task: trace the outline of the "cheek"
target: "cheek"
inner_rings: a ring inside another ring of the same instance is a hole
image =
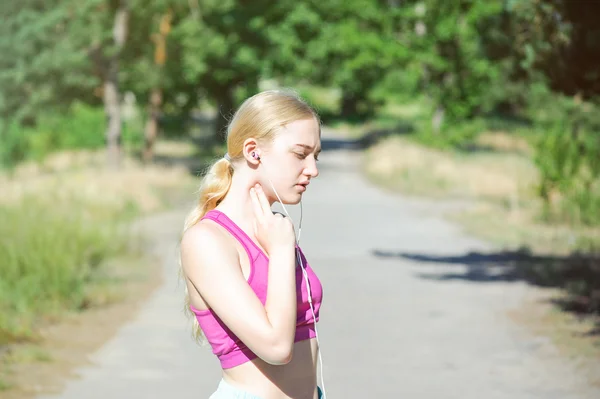
[[[280,164],[277,170],[274,172],[279,184],[284,186],[289,187],[297,182],[302,174],[304,170],[304,165],[296,159],[288,160]]]
[[[288,176],[301,174],[304,169],[305,165],[304,161],[300,159],[295,155],[291,155],[282,160],[280,173],[283,175]]]

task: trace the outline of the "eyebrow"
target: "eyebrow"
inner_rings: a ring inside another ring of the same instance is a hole
[[[312,151],[313,149],[313,147],[309,145],[299,143],[294,145],[299,146]],[[321,152],[321,148],[319,148],[315,151],[318,153],[320,153]]]

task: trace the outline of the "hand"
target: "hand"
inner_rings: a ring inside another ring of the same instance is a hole
[[[292,222],[280,214],[274,214],[261,186],[257,184],[250,189],[250,196],[256,217],[255,230],[256,237],[260,244],[269,255],[280,248],[286,248],[293,247],[295,243],[295,233]]]

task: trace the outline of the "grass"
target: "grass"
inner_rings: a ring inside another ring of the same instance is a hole
[[[468,198],[482,198],[503,204],[507,199],[515,198],[511,203],[526,195],[528,188],[536,179],[536,168],[526,159],[517,155],[513,156],[503,156],[488,154],[469,154],[431,149],[415,143],[409,139],[395,136],[388,139],[375,146],[368,151],[365,164],[367,174],[374,180],[406,193],[421,195],[425,194],[437,197]]]
[[[0,379],[0,392],[10,389],[12,386],[13,385],[6,381],[1,378]]]
[[[135,241],[128,231],[128,222],[136,215],[128,206],[116,207],[79,198],[54,195],[50,192],[43,196],[23,195],[17,203],[3,204],[0,208],[0,218],[3,222],[0,226],[0,307],[0,350],[4,348],[0,361],[6,371],[0,373],[0,377],[5,381],[3,390],[13,388],[11,369],[16,365],[53,361],[52,357],[40,347],[44,340],[43,329],[47,326],[60,322],[67,314],[80,312],[90,308],[105,305],[112,292],[120,286],[106,283],[107,279],[106,262],[133,253],[136,248]]]
[[[136,253],[136,237],[129,233],[129,223],[140,215],[159,211],[174,203],[177,195],[192,190],[195,180],[186,167],[176,165],[179,158],[193,154],[193,149],[186,149],[180,144],[161,143],[158,147],[163,157],[168,155],[174,160],[168,166],[154,165],[145,166],[133,159],[127,157],[119,171],[104,168],[104,152],[77,151],[52,154],[42,163],[23,163],[8,175],[0,175],[0,185],[4,188],[0,203],[0,275],[0,346],[12,342],[35,339],[35,326],[41,319],[54,320],[65,310],[82,309],[102,301],[110,285],[102,283],[105,276],[103,267],[107,260]]]
[[[35,325],[42,319],[55,317],[64,309],[82,309],[89,301],[87,288],[101,271],[101,266],[105,259],[125,253],[127,249],[126,223],[130,209],[116,209],[104,204],[100,205],[82,201],[75,198],[58,198],[50,194],[44,197],[24,196],[19,203],[7,205],[0,208],[0,219],[4,220],[0,228],[0,253],[2,276],[0,283],[0,344],[35,338]]]
[[[132,222],[141,216],[167,209],[193,193],[197,180],[182,160],[201,156],[195,161],[202,162],[205,154],[198,154],[193,145],[160,141],[157,146],[157,153],[170,161],[147,166],[132,157],[125,157],[120,170],[106,169],[104,151],[70,151],[51,154],[41,162],[23,162],[8,173],[0,174],[1,193],[0,202],[0,335],[0,391],[13,389],[14,366],[32,363],[54,362],[53,358],[43,347],[47,327],[58,324],[91,310],[117,303],[127,295],[123,291],[131,280],[146,278],[147,268],[139,269],[145,255],[140,252],[143,242],[140,234],[131,230]]]
[[[33,344],[24,344],[17,349],[19,350],[10,351],[4,360],[8,363],[21,363],[44,362],[52,362],[53,358],[48,351],[37,346]]]

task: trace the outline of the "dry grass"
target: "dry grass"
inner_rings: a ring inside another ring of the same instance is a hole
[[[42,164],[32,162],[21,164],[10,174],[0,174],[0,185],[2,192],[0,203],[13,203],[30,194],[37,195],[45,195],[49,193],[62,199],[79,198],[91,203],[120,207],[130,204],[143,213],[156,211],[163,207],[165,196],[178,188],[191,186],[195,180],[184,166],[175,166],[145,165],[130,157],[124,158],[119,171],[106,167],[105,155],[103,151],[79,151],[58,153],[48,157]],[[161,154],[169,154],[174,158],[190,156],[192,150],[189,145],[177,143],[161,143],[158,149]]]
[[[509,155],[497,156],[489,154],[454,154],[423,147],[400,137],[393,137],[372,148],[368,153],[366,167],[367,173],[378,181],[389,181],[391,185],[406,193],[415,194],[427,194],[436,196],[485,199],[500,201],[517,201],[525,195],[536,181],[537,175],[535,167],[526,159],[517,155]]]
[[[521,137],[503,132],[486,132],[479,134],[475,142],[477,146],[495,151],[527,155],[532,155],[532,149],[528,141]]]
[[[378,143],[367,151],[364,168],[368,176],[383,187],[409,195],[425,196],[440,199],[454,199],[467,200],[470,205],[464,212],[453,212],[449,217],[461,223],[468,232],[481,236],[507,248],[513,248],[525,245],[535,252],[563,254],[573,250],[581,240],[600,236],[600,228],[575,229],[565,225],[549,225],[542,222],[539,217],[541,204],[535,193],[538,176],[535,165],[525,153],[529,151],[525,141],[499,133],[484,135],[481,139],[488,147],[502,152],[453,153],[424,147],[401,137],[391,137]]]

